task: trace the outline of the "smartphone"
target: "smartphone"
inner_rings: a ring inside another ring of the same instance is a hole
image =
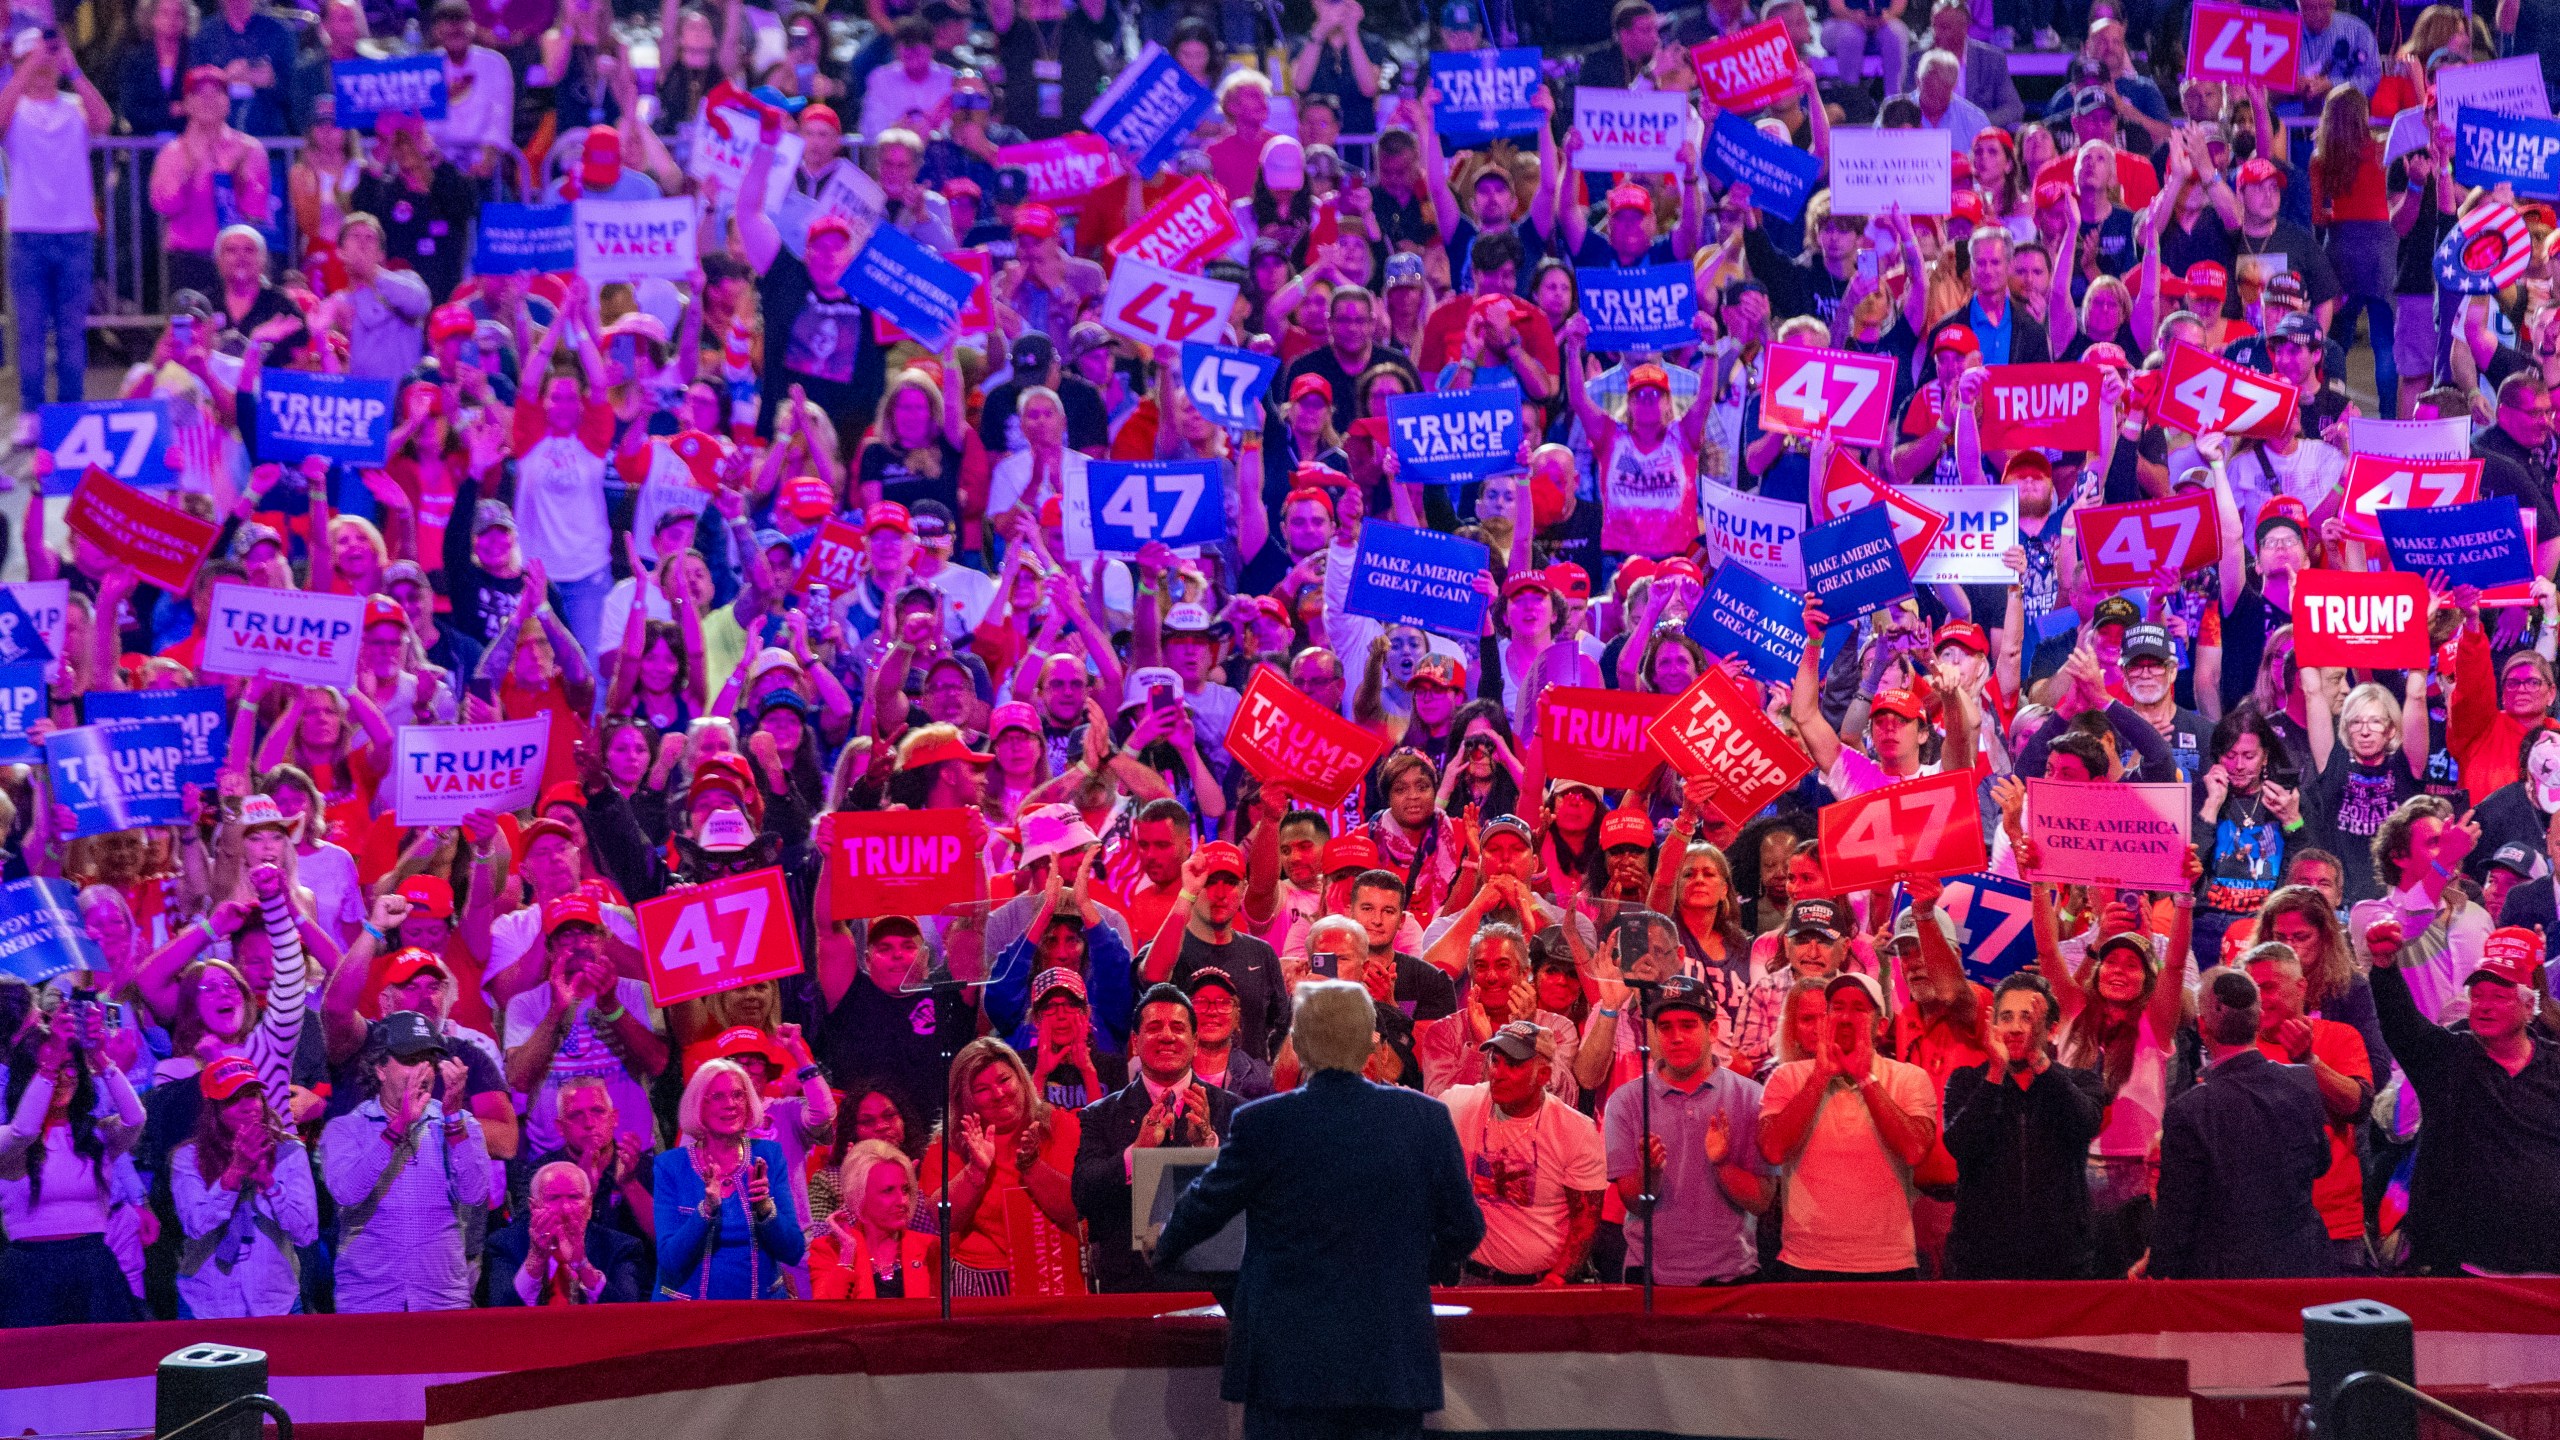
[[[1151,685],[1149,692],[1149,707],[1151,711],[1168,711],[1175,708],[1176,702],[1173,687],[1161,684]]]
[[[1310,951],[1309,958],[1310,973],[1328,979],[1339,979],[1339,963],[1337,957],[1329,953],[1322,953]]]
[[[1650,955],[1650,926],[1646,916],[1640,913],[1623,917],[1617,922],[1616,939],[1617,954],[1622,976],[1632,974],[1637,966]]]
[[[193,344],[196,320],[194,316],[181,314],[170,318],[170,336],[173,342],[182,346]]]
[[[627,370],[635,363],[637,337],[627,334],[614,337],[610,350],[610,357],[613,362]]]
[[[1865,249],[1858,254],[1856,262],[1857,273],[1862,282],[1872,284],[1878,279],[1878,262],[1875,252]]]

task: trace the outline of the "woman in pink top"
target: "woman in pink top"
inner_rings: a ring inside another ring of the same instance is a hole
[[[0,1252],[0,1328],[69,1323],[118,1322],[140,1318],[127,1277],[107,1243],[112,1165],[138,1140],[145,1113],[124,1073],[105,1059],[103,1015],[94,1005],[65,1006],[26,1031],[7,1055],[6,1115],[0,1118],[0,1224],[9,1238]]]
[[[153,209],[165,219],[164,247],[171,290],[193,289],[208,295],[219,293],[220,280],[213,261],[214,239],[222,226],[234,219],[264,220],[270,213],[271,172],[264,149],[255,139],[227,124],[231,99],[222,70],[200,65],[187,72],[181,105],[186,127],[155,159],[148,187]],[[227,200],[218,193],[228,184]]]

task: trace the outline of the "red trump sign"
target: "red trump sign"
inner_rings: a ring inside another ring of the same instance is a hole
[[[2102,442],[2099,408],[2101,369],[2093,364],[2017,364],[1988,367],[1976,411],[1982,447],[1987,451],[2007,452],[2029,447],[2095,452]]]
[[[1715,780],[1712,801],[1719,813],[1736,825],[1744,823],[1796,783],[1812,766],[1802,750],[1721,669],[1710,669],[1665,708],[1649,729],[1648,738],[1685,777]]]
[[[979,862],[980,826],[975,812],[961,809],[832,812],[820,821],[819,834],[836,915],[854,917],[925,916],[984,899],[984,868]]]
[[[2420,575],[2397,572],[2361,572],[2315,569],[2298,574],[2292,608],[2297,661],[2308,666],[2331,667],[2422,668],[2429,663],[2428,585]]]
[[[1664,760],[1647,742],[1646,729],[1670,702],[1659,694],[1581,687],[1557,687],[1541,691],[1536,729],[1547,775],[1557,779],[1581,781],[1607,789],[1627,789],[1643,785]]]
[[[1224,739],[1226,749],[1256,777],[1328,806],[1340,804],[1384,749],[1384,740],[1293,689],[1267,667],[1254,671]]]

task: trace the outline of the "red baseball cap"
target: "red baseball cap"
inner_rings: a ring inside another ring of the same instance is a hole
[[[893,529],[905,534],[913,535],[912,519],[906,506],[897,502],[884,501],[870,506],[865,515],[865,534],[884,528]]]
[[[1561,561],[1548,565],[1545,573],[1552,589],[1572,600],[1589,600],[1592,589],[1590,576],[1584,568],[1575,562]]]
[[[362,624],[363,628],[368,629],[377,624],[385,623],[396,624],[406,628],[410,622],[408,612],[400,605],[386,596],[375,595],[367,598],[365,605]]]
[[[2482,942],[2481,958],[2465,980],[2466,987],[2486,977],[2519,988],[2531,987],[2533,969],[2543,962],[2546,949],[2539,931],[2520,926],[2505,926],[2492,931]]]
[[[1230,842],[1218,841],[1202,846],[1196,853],[1201,863],[1204,875],[1229,874],[1242,878],[1245,873],[1245,858],[1242,849]]]
[[[2238,184],[2245,185],[2275,180],[2280,186],[2285,180],[2284,172],[2264,157],[2254,157],[2244,162],[2238,169],[2236,179]]]
[[[2023,474],[2039,476],[2050,482],[2052,478],[2052,467],[2050,461],[2039,450],[2023,449],[2014,453],[2002,469],[2001,478],[2003,483],[2010,483]]]
[[[245,1088],[262,1083],[255,1064],[243,1057],[227,1055],[213,1059],[199,1074],[199,1087],[204,1099],[218,1103],[226,1102],[234,1098]]]
[[[2041,209],[2069,205],[2073,199],[2073,193],[2068,183],[2059,180],[2043,181],[2035,187],[2033,198],[2035,207]]]
[[[810,221],[806,234],[811,242],[821,234],[832,233],[851,241],[854,226],[848,216],[831,212],[817,217]]]
[[[1329,380],[1323,374],[1307,373],[1299,376],[1292,382],[1289,391],[1289,401],[1294,403],[1310,395],[1320,395],[1329,405],[1334,401],[1333,390]]]
[[[1363,835],[1351,834],[1330,838],[1322,848],[1320,864],[1324,873],[1333,874],[1348,870],[1360,871],[1378,868],[1379,852],[1373,840]]]
[[[608,189],[619,182],[623,168],[620,139],[617,131],[610,125],[598,124],[589,127],[585,135],[581,155],[581,182],[585,188]]]
[[[1545,572],[1532,568],[1525,568],[1508,577],[1502,588],[1502,598],[1506,601],[1524,590],[1535,589],[1554,594],[1554,587]]]
[[[1925,714],[1925,706],[1920,697],[1907,690],[1899,689],[1888,689],[1876,695],[1870,703],[1870,715],[1888,713],[1897,714],[1914,721],[1922,719]]]
[[[1654,827],[1648,816],[1640,811],[1619,809],[1611,811],[1604,816],[1599,827],[1599,840],[1603,850],[1627,846],[1650,847],[1655,837]]]
[[[833,489],[824,479],[813,475],[791,477],[783,483],[780,497],[781,503],[796,517],[803,520],[816,520],[833,513],[836,507]]]
[[[2228,294],[2228,273],[2220,263],[2208,260],[2196,262],[2188,267],[2182,283],[2187,294],[2201,297],[2208,296],[2219,299]]]
[[[843,127],[842,120],[833,108],[825,104],[811,104],[800,112],[799,119],[804,123],[811,120],[821,120],[832,126],[841,134]]]
[[[1015,207],[1011,225],[1017,237],[1054,238],[1060,234],[1059,218],[1049,205],[1034,202]]]
[[[1667,396],[1670,388],[1668,373],[1659,365],[1647,363],[1635,367],[1628,373],[1627,386],[1630,395],[1641,389],[1653,389]]]
[[[912,771],[927,765],[956,760],[977,764],[991,764],[994,758],[991,754],[971,750],[955,732],[927,739],[916,745],[904,756],[900,769]]]
[[[1705,582],[1704,572],[1696,561],[1686,556],[1676,556],[1661,561],[1654,572],[1659,579],[1681,578],[1703,586]]]
[[[1936,333],[1931,344],[1932,355],[1953,349],[1962,353],[1979,354],[1982,348],[1978,337],[1969,325],[1959,323],[1942,326]]]
[[[1978,224],[1984,220],[1984,210],[1979,192],[1972,189],[1957,189],[1951,196],[1950,219],[1961,219]]]
[[[1606,208],[1611,214],[1621,210],[1633,210],[1649,212],[1653,206],[1653,199],[1650,193],[1642,187],[1633,184],[1615,186],[1607,193]]]
[[[1407,690],[1417,690],[1426,686],[1435,686],[1462,693],[1466,690],[1466,669],[1462,661],[1447,655],[1434,654],[1426,656],[1416,664],[1407,684]]]
[[[753,1026],[732,1026],[720,1032],[700,1056],[701,1060],[723,1059],[734,1060],[751,1056],[762,1059],[774,1066],[779,1073],[787,1074],[794,1069],[793,1057],[769,1035]]]
[[[389,960],[383,973],[383,982],[386,986],[403,984],[428,970],[434,970],[450,978],[450,971],[442,959],[429,950],[420,947],[410,946],[397,951]]]
[[[541,794],[535,809],[537,816],[543,815],[556,805],[565,805],[584,810],[587,804],[587,795],[580,782],[573,780],[564,780],[555,783],[545,789]]]
[[[1950,644],[1958,644],[1980,655],[1990,655],[1990,645],[1983,627],[1970,621],[1949,621],[1939,627],[1935,634],[1933,649],[1941,649]]]
[[[477,330],[477,320],[467,304],[456,302],[439,306],[432,311],[429,318],[429,339],[435,342],[470,336]]]
[[[2088,347],[2083,356],[2083,362],[2130,373],[2133,367],[2130,359],[2120,345],[2112,342],[2102,342]]]
[[[583,893],[573,893],[544,903],[541,915],[542,934],[547,939],[565,925],[579,923],[604,928],[603,910],[594,898]]]
[[[398,893],[408,901],[412,911],[433,919],[450,919],[454,910],[454,897],[449,883],[440,876],[422,874],[411,877],[400,886]]]
[[[1613,577],[1613,590],[1622,595],[1631,590],[1638,581],[1653,578],[1658,572],[1658,563],[1649,557],[1637,556],[1628,559],[1619,566]]]

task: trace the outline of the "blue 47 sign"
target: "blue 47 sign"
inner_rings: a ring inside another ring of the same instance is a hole
[[[1996,985],[1999,980],[2036,963],[2032,892],[2028,885],[2002,876],[1979,872],[1947,876],[1939,903],[1956,929],[1967,978],[1984,985]],[[1908,907],[1908,896],[1897,896],[1896,913]]]
[[[1260,428],[1262,399],[1281,370],[1277,357],[1191,341],[1182,346],[1181,361],[1185,390],[1192,404],[1205,416],[1229,430]]]
[[[40,445],[53,456],[54,470],[46,486],[48,494],[68,495],[88,468],[94,467],[136,488],[161,488],[177,483],[167,461],[173,416],[169,404],[151,399],[49,403],[39,411]]]
[[[1132,558],[1148,543],[1159,542],[1180,551],[1217,542],[1227,537],[1223,462],[1212,460],[1137,462],[1089,461],[1081,484],[1068,484],[1063,499],[1063,541],[1069,559]]]

